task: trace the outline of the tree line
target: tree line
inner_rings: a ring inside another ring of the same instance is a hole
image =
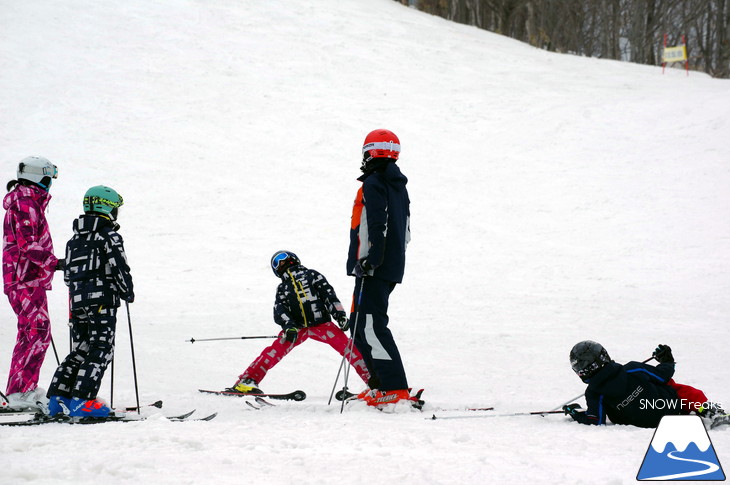
[[[661,64],[662,48],[665,33],[668,46],[680,45],[685,36],[690,69],[703,71],[715,77],[730,78],[730,0],[412,0],[394,0],[423,11],[460,23],[471,25],[510,37],[550,51],[655,65]]]

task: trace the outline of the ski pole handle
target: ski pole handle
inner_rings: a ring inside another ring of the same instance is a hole
[[[245,336],[241,337],[235,337],[217,338],[199,339],[191,338],[185,342],[195,343],[197,341],[208,341],[231,340],[239,340],[244,339],[242,340],[253,339],[265,339],[278,338],[278,336]]]

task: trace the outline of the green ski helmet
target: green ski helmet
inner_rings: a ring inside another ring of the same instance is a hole
[[[117,217],[118,208],[123,205],[123,198],[113,189],[109,187],[100,185],[89,188],[86,193],[83,200],[83,206],[85,213],[96,213],[108,216],[115,221]]]

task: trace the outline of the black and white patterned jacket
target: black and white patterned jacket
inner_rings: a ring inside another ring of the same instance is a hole
[[[300,265],[288,269],[281,277],[282,281],[277,288],[274,309],[274,321],[284,329],[295,327],[300,328],[318,325],[330,321],[339,314],[345,314],[342,304],[338,299],[334,290],[324,276],[315,270]]]
[[[73,222],[74,235],[66,244],[66,266],[64,272],[64,281],[69,288],[71,310],[97,305],[105,305],[116,307],[120,306],[120,298],[131,302],[134,298],[132,279],[124,250],[122,237],[116,232],[118,226],[110,220],[100,216],[85,214]]]

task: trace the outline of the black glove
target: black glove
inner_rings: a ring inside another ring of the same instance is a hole
[[[341,312],[336,312],[333,316],[335,321],[337,321],[339,326],[341,330],[346,331],[349,329],[349,319],[347,318],[347,314],[343,311]]]
[[[574,403],[563,406],[562,409],[566,415],[574,416],[576,414],[580,412],[581,407],[578,403]]]
[[[374,268],[372,266],[365,257],[357,262],[354,269],[355,275],[359,278],[363,278],[369,276],[368,272]]]
[[[124,297],[122,298],[128,303],[133,303],[135,299],[135,297],[133,293],[129,293]]]
[[[671,349],[668,345],[659,344],[651,356],[660,363],[674,363],[675,361],[671,351]]]
[[[61,271],[65,270],[66,265],[65,260],[66,259],[58,259],[56,265],[54,269],[56,271]]]
[[[298,335],[298,329],[294,327],[291,327],[284,330],[283,341],[292,343],[296,342]]]

